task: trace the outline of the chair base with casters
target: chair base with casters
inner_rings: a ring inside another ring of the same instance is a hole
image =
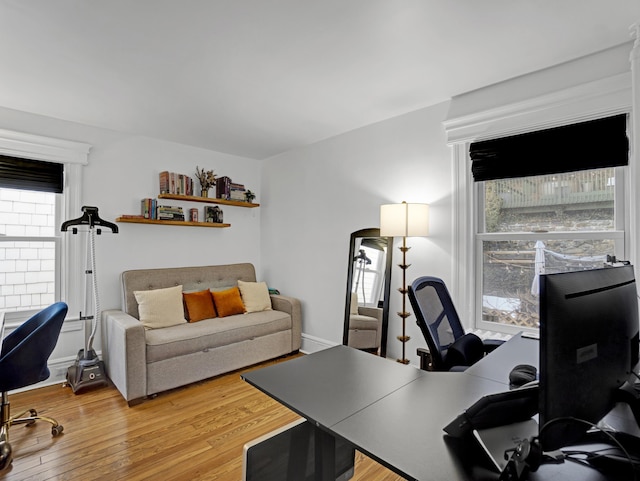
[[[33,426],[38,421],[50,422],[52,435],[57,436],[63,432],[63,427],[53,418],[39,415],[35,409],[28,409],[15,416],[11,416],[8,392],[46,380],[50,374],[47,364],[48,359],[56,345],[63,322],[67,312],[67,307],[65,303],[60,302],[52,305],[36,314],[22,324],[2,340],[2,347],[0,356],[0,471],[5,469],[11,464],[13,456],[12,449],[9,439],[9,430],[13,425],[24,424],[28,427]]]
[[[51,431],[53,437],[60,435],[63,431],[64,427],[54,419],[46,416],[39,415],[35,409],[31,408],[24,411],[13,417],[10,416],[10,405],[7,392],[3,392],[0,408],[0,471],[9,466],[12,460],[12,449],[9,440],[9,430],[11,426],[19,424],[25,424],[27,428],[33,426],[36,421],[44,421],[52,424]]]

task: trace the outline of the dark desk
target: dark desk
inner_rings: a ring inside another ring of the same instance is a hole
[[[500,346],[495,356],[489,355],[466,370],[465,374],[493,380],[508,385],[508,380],[511,369],[518,364],[527,364],[532,365],[538,368],[539,362],[539,341],[534,339],[524,338],[519,333],[507,342]]]
[[[444,373],[426,372],[344,346],[339,346],[279,364],[244,374],[243,379],[313,423],[317,428],[317,439],[323,446],[316,473],[318,480],[332,480],[331,466],[334,435],[346,440],[359,450],[407,479],[427,481],[465,481],[494,480],[498,477],[477,447],[445,435],[442,428],[483,395],[507,390],[509,370],[515,365],[537,359],[537,342],[517,337],[494,352],[468,373]],[[531,480],[563,479],[586,481],[598,481],[606,479],[594,470],[569,463],[558,465],[542,466],[539,471],[530,475]]]

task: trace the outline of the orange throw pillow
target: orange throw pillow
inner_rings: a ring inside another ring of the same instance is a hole
[[[244,305],[241,298],[240,292],[238,287],[234,287],[229,289],[221,291],[211,291],[211,295],[213,296],[215,307],[219,317],[224,317],[236,314],[243,314],[245,311]]]
[[[205,319],[213,318],[217,317],[216,312],[211,294],[209,290],[203,290],[203,291],[188,293],[183,293],[183,298],[187,313],[187,318],[189,322],[196,322]]]

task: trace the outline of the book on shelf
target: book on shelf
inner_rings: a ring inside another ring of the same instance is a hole
[[[190,176],[173,172],[165,171],[159,173],[159,186],[160,194],[171,194],[192,196],[194,191],[194,185],[193,180]]]
[[[231,179],[227,176],[223,176],[216,179],[216,198],[224,199],[228,199],[230,194]]]
[[[141,200],[141,214],[143,218],[148,219],[157,219],[157,200],[152,198],[145,198]]]
[[[185,219],[184,213],[182,207],[168,206],[157,206],[157,218],[160,220],[177,220],[184,221]]]
[[[229,200],[240,201],[245,201],[245,185],[236,183],[231,183],[230,185]]]

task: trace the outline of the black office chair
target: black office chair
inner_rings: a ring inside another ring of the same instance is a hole
[[[58,302],[46,308],[33,316],[8,335],[2,342],[2,348],[0,352],[0,391],[1,395],[0,416],[0,471],[9,466],[12,460],[12,450],[9,440],[9,428],[15,424],[24,424],[31,425],[38,420],[43,420],[52,424],[52,436],[58,436],[64,428],[57,421],[51,418],[38,415],[36,409],[27,409],[15,417],[10,416],[8,392],[12,390],[32,385],[47,379],[50,374],[47,364],[48,359],[56,345],[68,307],[64,302]]]
[[[439,371],[462,371],[502,344],[504,340],[482,340],[474,334],[465,332],[452,300],[444,282],[440,278],[425,276],[417,279],[409,286],[408,291],[410,301],[416,317],[416,321],[427,341],[428,349],[419,348],[418,353],[420,360],[421,369]]]

